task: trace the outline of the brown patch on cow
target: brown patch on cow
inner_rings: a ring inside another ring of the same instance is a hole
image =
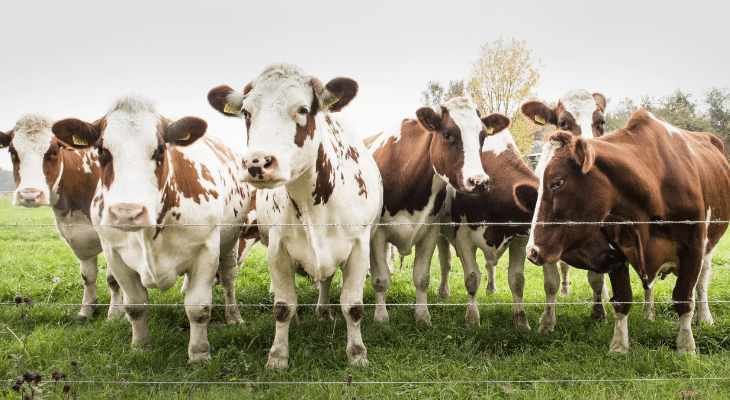
[[[79,211],[90,218],[90,208],[100,177],[100,170],[94,150],[88,149],[75,151],[67,149],[54,139],[49,150],[44,157],[43,170],[50,190],[53,190],[53,185],[58,181],[58,201],[52,206],[61,212],[64,217],[75,211]],[[57,155],[54,159],[50,153],[55,151]],[[63,173],[58,180],[61,168],[63,164]],[[91,173],[85,172],[85,166],[90,169]]]
[[[286,303],[281,302],[277,302],[274,307],[274,311],[275,319],[279,322],[285,322],[289,319],[290,313],[290,309],[287,305]]]
[[[299,148],[303,147],[306,140],[308,139],[313,140],[316,128],[316,124],[315,120],[316,112],[312,109],[308,115],[307,113],[306,122],[305,126],[296,125],[295,143]]]
[[[293,206],[296,213],[296,217],[300,219],[302,215],[300,210],[297,204],[294,200],[293,198],[289,197],[291,201]]]
[[[442,188],[437,194],[435,199],[433,208],[430,214],[431,216],[435,216],[439,214],[441,211],[443,209],[447,193],[446,188]]]
[[[203,139],[205,144],[210,147],[215,155],[224,166],[230,163],[236,164],[240,161],[231,149],[222,144],[220,141],[204,135]]]
[[[367,194],[368,194],[365,182],[363,178],[362,177],[362,173],[363,172],[359,171],[355,174],[355,179],[357,182],[360,189],[360,190],[357,195],[364,195],[367,199]],[[343,182],[344,180],[344,175],[343,177]]]
[[[201,164],[201,170],[202,178],[211,183],[215,184],[215,180],[214,179],[210,173],[207,167],[203,164]]]
[[[100,195],[99,208],[99,217],[102,217],[103,211],[105,206],[104,201],[103,195]]]
[[[115,277],[112,275],[107,275],[107,284],[110,289],[114,292],[118,292],[120,288],[120,286],[117,281]]]
[[[325,152],[323,144],[320,144],[315,166],[316,176],[315,189],[312,194],[314,198],[314,205],[321,204],[326,204],[334,190],[335,181],[335,171],[330,160]]]
[[[355,322],[360,321],[363,315],[364,311],[364,307],[362,304],[358,304],[351,307],[349,311],[350,316],[352,317]]]

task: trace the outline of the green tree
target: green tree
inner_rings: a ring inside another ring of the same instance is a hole
[[[668,123],[681,129],[698,132],[703,131],[707,132],[712,130],[709,120],[703,115],[697,112],[697,104],[691,98],[691,94],[682,92],[678,88],[674,93],[657,100],[647,95],[643,96],[640,102],[641,107],[666,120]]]
[[[625,126],[629,118],[638,107],[631,98],[626,97],[614,106],[613,107],[611,99],[608,99],[606,118],[605,133],[609,133]]]
[[[444,88],[439,81],[428,81],[428,89],[422,92],[421,101],[423,105],[436,108],[452,97],[462,95],[466,93],[464,80],[451,80],[447,89]]]
[[[15,191],[15,183],[12,171],[5,170],[0,167],[0,191]]]
[[[708,107],[707,116],[709,123],[715,134],[727,141],[730,137],[730,92],[727,88],[723,89],[719,89],[714,87],[706,94],[705,102]]]

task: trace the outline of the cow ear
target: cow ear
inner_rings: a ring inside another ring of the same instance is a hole
[[[416,115],[420,123],[428,130],[432,132],[440,130],[442,120],[441,115],[437,114],[431,107],[422,107],[416,111]]]
[[[587,140],[581,137],[576,137],[575,144],[573,148],[573,156],[578,163],[578,164],[582,166],[581,172],[585,174],[593,167],[595,159],[595,151],[592,147]]]
[[[525,212],[531,214],[535,212],[536,205],[538,194],[537,186],[536,188],[532,183],[525,182],[516,184],[513,188],[513,195],[517,205],[521,209]]]
[[[205,134],[207,127],[207,123],[205,120],[195,117],[185,117],[166,126],[163,136],[163,140],[167,143],[182,146],[187,146],[193,143]]]
[[[11,131],[7,133],[0,131],[0,148],[8,148],[12,140],[12,131]]]
[[[500,132],[505,129],[510,125],[511,121],[507,116],[497,113],[495,113],[481,119],[487,129],[487,134],[492,134]]]
[[[557,125],[557,117],[554,110],[548,107],[542,102],[535,100],[528,100],[520,106],[520,111],[524,116],[540,126],[548,124]]]
[[[243,95],[237,92],[229,86],[225,85],[221,85],[210,90],[208,94],[208,100],[210,105],[225,116],[233,117],[237,117],[240,115],[243,104]]]
[[[323,110],[328,108],[332,112],[338,112],[347,105],[357,94],[359,87],[358,83],[352,79],[339,77],[328,82],[325,86],[321,96],[321,103]]]
[[[543,143],[550,142],[560,142],[561,147],[572,142],[574,136],[568,132],[564,131],[553,131],[545,133],[543,137]]]
[[[55,122],[52,127],[53,134],[62,142],[74,148],[81,149],[87,148],[92,146],[97,142],[100,137],[106,122],[104,118],[98,120],[93,123],[89,123],[75,118],[69,118]]]
[[[602,94],[598,93],[593,93],[593,97],[598,105],[601,112],[605,112],[606,107],[607,103],[606,99]]]

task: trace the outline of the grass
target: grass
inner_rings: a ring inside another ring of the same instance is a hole
[[[589,398],[593,399],[654,398],[730,398],[730,380],[688,379],[730,377],[730,307],[723,303],[710,304],[716,324],[693,328],[699,355],[691,356],[676,353],[677,316],[670,304],[657,304],[657,322],[647,321],[638,305],[629,314],[630,350],[628,355],[607,354],[613,331],[612,311],[607,305],[609,324],[592,320],[588,305],[558,305],[555,333],[537,333],[542,306],[532,305],[525,307],[532,331],[517,330],[511,326],[511,306],[480,306],[481,326],[464,327],[464,306],[449,304],[466,302],[460,263],[454,258],[450,300],[439,299],[437,292],[438,266],[434,257],[428,301],[445,305],[430,307],[433,326],[415,325],[412,306],[390,306],[390,323],[373,323],[373,307],[366,307],[362,332],[371,365],[363,369],[350,366],[345,354],[346,332],[344,320],[318,322],[313,307],[298,307],[301,325],[290,330],[290,369],[272,372],[264,368],[275,332],[265,248],[257,244],[239,272],[236,291],[240,303],[268,305],[264,307],[240,307],[245,326],[224,327],[223,307],[215,307],[209,333],[212,361],[203,365],[187,365],[188,322],[182,307],[150,307],[147,314],[153,345],[144,352],[131,351],[131,327],[123,317],[106,320],[106,307],[101,307],[92,319],[82,324],[75,321],[79,306],[0,306],[0,377],[7,382],[27,371],[40,371],[48,382],[53,371],[65,372],[79,399],[317,398],[346,399],[496,398],[535,399]],[[25,209],[10,206],[10,197],[0,197],[0,292],[0,303],[12,302],[16,296],[30,297],[34,303],[80,303],[82,291],[77,260],[53,227],[3,226],[11,224],[53,224],[49,208]],[[713,300],[730,300],[730,240],[723,238],[716,253],[709,297]],[[402,271],[397,268],[388,295],[389,303],[411,303],[415,300],[409,256]],[[541,268],[526,264],[525,302],[544,302]],[[504,257],[498,268],[498,292],[486,298],[482,284],[479,302],[511,302]],[[592,296],[583,271],[572,270],[573,294],[559,298],[560,302],[588,301]],[[165,293],[150,289],[150,303],[183,303],[178,285]],[[296,278],[300,303],[316,303],[317,294],[305,279]],[[669,301],[675,280],[671,277],[656,285],[656,301]],[[99,302],[109,302],[102,257],[98,282]],[[60,388],[47,383],[42,398],[63,398]],[[570,380],[592,380],[594,382],[504,383],[502,381]],[[0,383],[0,398],[19,399],[19,395]],[[643,292],[633,273],[634,301],[643,301]],[[372,303],[375,299],[368,279],[365,289],[365,303]],[[339,277],[334,280],[332,302],[339,300]],[[214,288],[214,302],[223,303],[222,289]],[[279,384],[273,382],[314,382],[309,384]],[[346,385],[347,376],[352,376],[353,385]],[[157,385],[137,382],[168,382]],[[247,385],[246,381],[268,383]],[[642,381],[638,379],[671,379]]]

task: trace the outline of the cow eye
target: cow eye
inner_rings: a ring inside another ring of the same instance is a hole
[[[156,161],[158,165],[161,165],[164,159],[164,155],[166,148],[167,147],[163,144],[157,146],[157,148],[153,154],[153,155],[152,159]]]
[[[298,114],[303,115],[304,115],[308,114],[309,110],[305,107],[303,106],[298,109]]]
[[[249,119],[251,116],[249,112],[247,110],[243,109],[242,108],[241,112],[244,117],[244,118]]]
[[[443,132],[443,136],[447,141],[452,142],[453,142],[454,138],[451,134],[447,132]]]
[[[562,179],[558,178],[557,178],[553,180],[550,185],[550,189],[551,191],[555,191],[556,190],[562,186],[564,182]]]
[[[16,152],[14,150],[9,152],[10,154],[11,161],[14,163],[17,163],[19,160]]]
[[[97,148],[99,159],[99,165],[103,167],[111,161],[111,155],[109,151],[101,146],[98,146]]]
[[[559,124],[561,128],[566,129],[567,127],[567,123],[565,121],[561,121]]]

